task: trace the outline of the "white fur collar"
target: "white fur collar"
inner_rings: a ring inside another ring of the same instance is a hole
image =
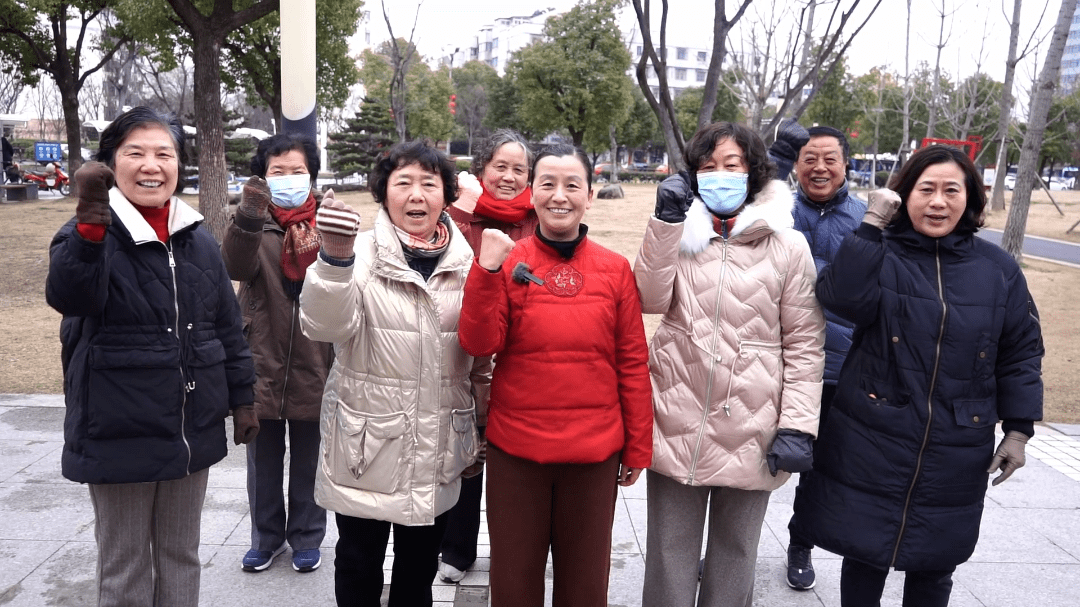
[[[750,228],[759,224],[761,229],[770,232],[793,227],[792,209],[794,204],[794,197],[784,181],[774,180],[768,183],[757,195],[752,203],[746,205],[736,218],[731,237],[741,235]],[[695,197],[685,219],[679,252],[684,255],[695,255],[706,249],[712,239],[721,237],[713,230],[713,216],[700,198]]]

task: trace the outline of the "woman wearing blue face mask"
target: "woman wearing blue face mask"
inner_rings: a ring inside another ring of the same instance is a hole
[[[307,267],[315,261],[321,243],[313,224],[318,206],[311,187],[321,165],[314,141],[295,134],[279,134],[261,141],[251,162],[252,176],[244,186],[241,202],[222,243],[222,254],[231,278],[241,282],[239,294],[246,336],[250,344],[258,377],[255,392],[256,409],[262,430],[259,438],[247,446],[248,477],[247,482],[251,519],[251,547],[242,560],[242,568],[250,573],[265,570],[288,546],[292,548],[293,569],[302,572],[314,571],[321,563],[320,546],[325,534],[326,511],[315,503],[313,490],[320,437],[318,422],[323,389],[332,360],[331,345],[312,341],[302,334],[298,320],[300,293]],[[283,491],[284,459],[288,429],[290,454],[288,508]]]
[[[783,182],[772,180],[775,169],[758,134],[733,123],[716,123],[699,130],[687,144],[684,158],[689,171],[670,177],[658,189],[655,218],[651,219],[634,268],[644,312],[665,315],[649,347],[655,424],[652,466],[647,472],[648,530],[643,606],[694,605],[702,606],[751,606],[759,535],[771,491],[782,485],[791,474],[811,468],[811,441],[816,434],[823,368],[824,318],[814,294],[815,264],[805,238],[793,228],[791,192]],[[698,588],[698,561],[707,514],[709,521],[703,575]]]

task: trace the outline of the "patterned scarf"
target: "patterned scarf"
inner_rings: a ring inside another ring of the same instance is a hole
[[[476,204],[473,214],[479,215],[507,223],[513,224],[522,221],[532,208],[531,197],[531,188],[526,187],[524,191],[515,198],[508,200],[501,200],[492,196],[482,184],[483,191]]]
[[[393,226],[401,242],[405,256],[431,258],[440,256],[448,246],[450,238],[449,221],[449,215],[444,211],[441,215],[436,225],[434,235],[429,242],[410,234],[395,225]]]
[[[281,266],[288,292],[294,296],[299,294],[299,286],[287,283],[302,283],[307,268],[316,260],[321,243],[321,239],[314,225],[317,206],[313,193],[301,206],[294,209],[283,209],[272,204],[268,208],[275,221],[285,230],[281,261]]]

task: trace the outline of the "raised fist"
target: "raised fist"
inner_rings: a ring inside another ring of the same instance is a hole
[[[348,259],[353,257],[353,247],[355,238],[360,226],[360,216],[353,208],[336,199],[332,190],[328,190],[316,215],[316,228],[321,234],[323,251],[329,256],[336,259]]]
[[[482,186],[477,178],[470,173],[463,171],[458,174],[457,181],[458,182],[457,199],[454,203],[455,206],[469,213],[473,212],[480,196],[483,192]]]
[[[480,266],[492,272],[499,270],[513,248],[516,244],[509,236],[500,230],[488,228],[483,231],[480,250],[477,261]]]
[[[268,184],[263,178],[256,175],[249,178],[243,187],[238,211],[249,217],[258,218],[264,218],[266,210],[270,202],[272,196]]]
[[[81,166],[74,175],[78,192],[78,201],[76,211],[77,223],[90,224],[111,225],[111,212],[109,206],[109,192],[115,184],[115,176],[112,170],[105,164],[95,161],[90,161]]]
[[[891,222],[901,204],[901,199],[897,193],[885,188],[871,191],[868,196],[868,207],[863,219],[863,222],[874,226],[883,229]]]

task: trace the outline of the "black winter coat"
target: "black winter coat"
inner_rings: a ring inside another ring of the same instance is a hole
[[[238,303],[214,238],[197,224],[203,217],[174,197],[168,243],[161,243],[140,213],[114,188],[111,192],[112,222],[102,243],[88,241],[78,234],[74,218],[61,228],[51,243],[46,301],[63,315],[61,335],[65,380],[66,412],[62,472],[70,480],[95,484],[161,481],[181,478],[220,461],[227,452],[224,420],[231,408],[252,402],[255,377],[250,352],[244,339]]]
[[[824,306],[856,324],[853,345],[843,367],[831,411],[815,447],[814,471],[795,509],[813,544],[872,565],[907,570],[946,570],[969,559],[977,541],[997,421],[1029,428],[1042,414],[1041,360],[1044,352],[1038,315],[1019,267],[1006,252],[972,235],[952,234],[935,240],[908,229],[882,237],[881,231],[863,223],[856,235],[847,236],[833,261],[818,278],[817,295]]]

